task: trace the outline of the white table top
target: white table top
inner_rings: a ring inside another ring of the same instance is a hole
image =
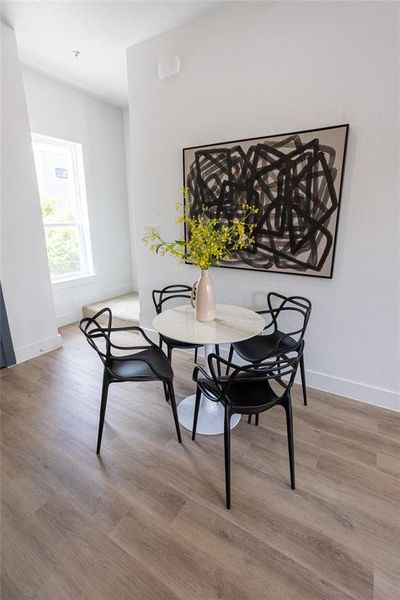
[[[239,306],[220,304],[216,304],[216,320],[204,323],[196,321],[194,309],[188,304],[163,311],[153,319],[153,327],[162,335],[185,343],[202,344],[219,344],[236,342],[248,339],[260,333],[265,327],[264,318],[253,311]]]

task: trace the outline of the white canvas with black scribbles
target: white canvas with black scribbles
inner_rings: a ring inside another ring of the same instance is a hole
[[[237,253],[231,260],[222,262],[223,267],[268,271],[328,278],[332,277],[346,148],[349,125],[340,125],[318,129],[186,148],[183,151],[184,185],[188,189],[187,209],[192,217],[205,209],[207,214],[226,222],[240,215],[243,202],[257,206],[255,244]]]

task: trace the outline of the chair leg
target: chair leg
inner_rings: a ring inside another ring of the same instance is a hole
[[[287,427],[288,449],[289,456],[290,470],[291,487],[294,491],[295,487],[295,466],[294,449],[293,426],[292,408],[290,396],[287,396],[284,405],[286,416]]]
[[[218,360],[217,365],[217,369],[218,377],[221,377],[221,364]],[[219,345],[215,345],[215,354],[216,354],[219,359],[220,357],[220,352]]]
[[[165,381],[163,381],[163,385],[165,397],[166,402],[168,403],[169,401],[169,394],[168,387]]]
[[[251,424],[252,420],[252,414],[249,414],[248,417],[248,424]]]
[[[301,376],[303,395],[303,401],[305,406],[307,406],[307,394],[306,383],[305,372],[304,359],[304,355],[302,354],[300,358],[300,366]]]
[[[99,423],[97,445],[96,454],[98,455],[100,452],[102,437],[106,409],[108,393],[109,382],[105,369],[104,371],[102,389],[101,402]]]
[[[173,385],[172,381],[171,381],[167,383],[170,400],[173,413],[176,430],[177,436],[179,443],[181,443],[182,442],[180,429],[178,418],[176,403]]]
[[[225,466],[225,474],[226,496],[226,508],[229,509],[231,508],[231,443],[230,438],[231,434],[230,423],[231,417],[229,407],[225,406],[224,433],[224,444]]]
[[[197,387],[196,392],[195,408],[194,412],[194,416],[192,432],[192,440],[195,440],[195,436],[196,434],[198,417],[201,398],[201,391],[199,387]]]
[[[234,350],[233,345],[231,345],[228,357],[228,362],[231,362],[233,357],[233,354]],[[229,373],[230,368],[228,364],[226,371],[226,375],[230,374]]]
[[[168,345],[167,348],[167,356],[170,362],[172,362],[172,347]]]
[[[255,425],[258,426],[259,424],[259,413],[257,413],[255,417]]]
[[[194,354],[194,363],[197,364],[198,356],[198,349],[196,346]]]

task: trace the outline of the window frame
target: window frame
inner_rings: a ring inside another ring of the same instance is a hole
[[[45,234],[46,228],[63,227],[73,227],[78,229],[81,270],[68,273],[64,273],[58,277],[53,275],[50,270],[51,283],[56,286],[59,284],[92,277],[96,275],[94,270],[89,218],[82,144],[66,140],[32,132],[31,134],[33,150],[35,154],[35,146],[42,146],[43,150],[47,146],[48,151],[59,149],[65,149],[70,153],[74,177],[74,182],[76,206],[76,213],[75,221],[71,222],[63,222],[45,223],[42,216],[42,222]],[[39,193],[41,192],[40,176],[36,168]]]

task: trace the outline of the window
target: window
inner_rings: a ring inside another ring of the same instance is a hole
[[[80,144],[40,135],[32,134],[33,146],[40,198],[42,214],[51,278],[53,283],[92,274],[93,269],[87,206],[82,148]]]

